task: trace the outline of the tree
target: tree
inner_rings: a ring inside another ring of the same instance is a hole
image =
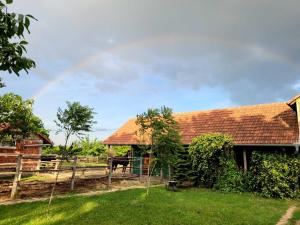
[[[174,118],[173,119],[172,111],[173,110],[169,108],[164,106],[159,109],[148,109],[148,111],[136,116],[137,118],[136,122],[139,126],[138,134],[140,137],[142,142],[150,146],[150,161],[151,163],[152,154],[155,154],[157,158],[161,168],[161,176],[163,176],[162,171],[162,165],[165,163],[172,164],[174,161],[174,157],[176,150],[182,146],[181,142],[181,138],[178,129],[178,125]],[[149,162],[148,175],[150,177],[150,164]]]
[[[173,176],[175,180],[179,182],[180,185],[192,185],[194,182],[196,178],[196,174],[192,167],[191,157],[190,156],[187,148],[181,147],[182,148],[178,148],[177,152],[176,152],[173,172]]]
[[[33,114],[33,109],[32,109],[34,102],[33,100],[23,100],[21,96],[11,93],[0,96],[0,123],[5,123],[9,124],[10,129],[5,132],[1,132],[2,135],[8,136],[12,137],[13,140],[22,139],[29,136],[33,133],[40,133],[48,136],[48,131],[44,127],[43,123],[40,118],[39,118]]]
[[[93,121],[93,116],[95,113],[92,108],[91,108],[87,106],[83,106],[78,102],[70,103],[72,102],[67,102],[67,108],[63,110],[59,107],[57,114],[57,120],[54,121],[58,127],[57,133],[64,133],[65,137],[65,142],[63,148],[63,156],[67,158],[67,152],[68,148],[67,147],[69,139],[72,135],[74,135],[80,138],[84,135],[84,132],[90,132],[94,123],[96,123],[97,122]]]
[[[35,62],[31,59],[24,56],[24,53],[26,53],[26,46],[28,43],[25,39],[24,35],[26,31],[30,33],[29,29],[30,25],[32,19],[37,20],[31,15],[26,15],[6,12],[8,11],[8,5],[14,1],[12,0],[5,0],[5,2],[0,0],[0,71],[7,71],[10,73],[15,73],[18,77],[21,70],[25,70],[28,74],[28,70],[35,67]],[[0,77],[0,88],[4,86]]]

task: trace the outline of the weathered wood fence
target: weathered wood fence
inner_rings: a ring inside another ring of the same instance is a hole
[[[123,167],[118,166],[113,171],[114,158],[105,158],[95,157],[91,158],[75,157],[73,159],[66,161],[59,158],[49,161],[42,161],[40,160],[38,169],[27,169],[26,166],[32,159],[37,160],[37,155],[21,154],[4,154],[9,157],[13,156],[17,159],[15,163],[0,163],[0,181],[2,176],[3,177],[13,176],[10,199],[15,199],[18,193],[19,182],[21,181],[22,177],[34,176],[51,175],[53,178],[59,175],[70,183],[70,191],[73,191],[76,185],[76,179],[80,179],[81,176],[89,178],[102,178],[107,180],[106,184],[109,189],[112,184],[112,179],[135,179],[140,180],[143,175],[143,169],[142,158],[132,157],[133,158],[123,159],[128,161],[128,165],[125,172],[123,171]],[[38,182],[43,182],[43,180],[38,180]],[[4,156],[2,153],[0,156]]]

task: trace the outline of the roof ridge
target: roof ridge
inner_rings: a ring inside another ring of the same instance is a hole
[[[277,102],[273,103],[265,103],[252,105],[248,105],[236,106],[224,108],[205,109],[201,110],[196,110],[185,112],[174,112],[173,114],[174,116],[184,114],[202,112],[208,112],[222,110],[241,109],[239,108],[252,108],[262,106],[279,105],[288,104],[285,102]]]

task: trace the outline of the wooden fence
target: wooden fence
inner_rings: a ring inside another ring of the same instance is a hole
[[[32,160],[37,160],[37,155],[15,154],[7,154],[0,154],[0,156],[14,156],[16,159],[15,163],[0,163],[0,177],[6,177],[13,176],[12,181],[10,198],[12,199],[16,198],[19,184],[23,176],[36,176],[38,177],[46,174],[56,178],[54,185],[57,183],[57,178],[60,176],[67,178],[68,182],[70,182],[70,191],[74,190],[76,183],[76,179],[80,179],[80,175],[89,178],[102,178],[107,181],[105,185],[110,188],[112,184],[112,179],[138,179],[140,180],[143,175],[142,158],[130,158],[118,159],[118,163],[122,164],[122,160],[128,162],[125,172],[122,166],[114,166],[116,163],[116,158],[86,157],[74,157],[73,159],[66,161],[59,158],[49,161],[43,161],[39,160],[39,166],[35,169],[27,169],[26,166]],[[38,182],[44,182],[42,180]]]

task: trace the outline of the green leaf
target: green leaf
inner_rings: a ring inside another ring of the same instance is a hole
[[[28,17],[37,21],[38,21],[35,17],[29,14],[27,14],[26,17]]]
[[[25,23],[24,24],[27,30],[28,30],[28,29],[30,25],[30,19],[27,17],[25,17]]]
[[[18,30],[17,29],[17,34],[18,36],[22,36],[24,31],[24,27],[22,23],[19,23]]]
[[[23,40],[19,43],[22,45],[27,45],[29,43],[27,41]]]
[[[6,0],[6,4],[10,4],[13,3],[13,0]]]
[[[24,15],[23,14],[19,14],[18,17],[18,22],[23,22],[24,19]]]

